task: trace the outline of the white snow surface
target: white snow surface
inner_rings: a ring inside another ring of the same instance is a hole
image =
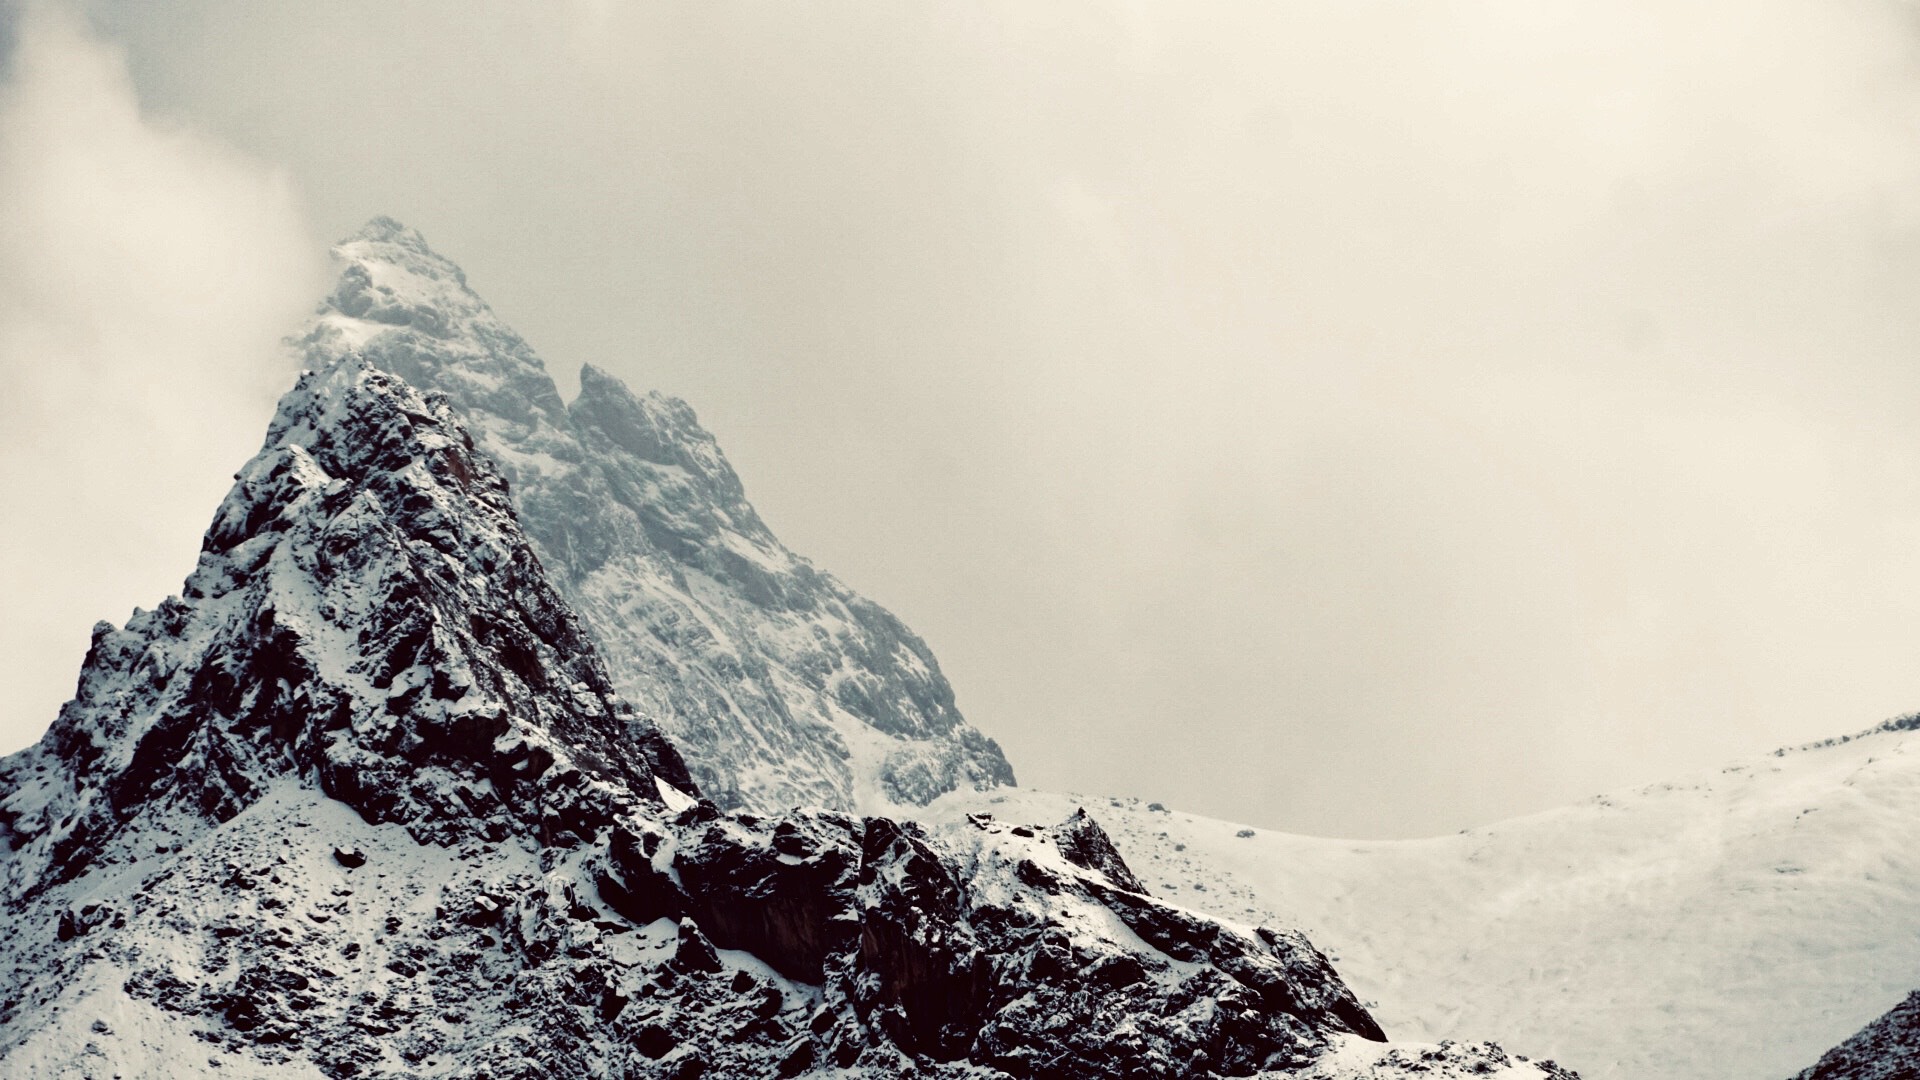
[[[1473,1036],[1564,1065],[1590,1080],[1722,1080],[1792,1076],[1920,984],[1920,734],[1897,727],[1780,752],[1756,761],[1447,836],[1413,841],[1348,841],[1288,835],[1184,813],[1152,810],[1138,799],[1103,799],[1026,789],[948,795],[925,810],[930,821],[983,811],[1013,821],[1054,821],[1083,803],[1095,813],[1137,875],[1157,894],[1223,917],[1298,927],[1324,951],[1392,1038],[1429,1042]]]

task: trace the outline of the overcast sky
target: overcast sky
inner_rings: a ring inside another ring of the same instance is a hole
[[[382,212],[419,227],[541,352],[568,393],[583,361],[690,400],[733,459],[763,515],[792,547],[894,610],[931,642],[973,722],[1000,740],[1025,784],[1128,794],[1291,831],[1398,837],[1452,830],[1857,729],[1920,706],[1920,39],[1910,6],[1885,0],[1636,0],[1059,4],[429,3],[101,2],[79,9],[0,0],[0,507],[0,750],[36,739],[70,689],[91,626],[176,590],[230,474],[255,448],[286,372],[273,344],[325,290],[325,244]]]

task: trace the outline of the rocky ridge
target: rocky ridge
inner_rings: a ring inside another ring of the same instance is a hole
[[[1082,813],[1051,830],[975,817],[942,829],[830,811],[729,815],[703,797],[669,741],[616,693],[592,640],[547,580],[493,467],[446,400],[350,354],[301,378],[217,514],[182,595],[97,633],[76,693],[42,743],[0,761],[0,1072],[18,1075],[616,1077],[776,1076],[965,1077],[1568,1075],[1483,1048],[1371,1049],[1381,1032],[1320,954],[1298,934],[1216,921],[1146,895],[1099,826]]]
[[[895,617],[785,548],[748,503],[739,478],[686,402],[660,394],[635,395],[610,375],[588,366],[576,401],[564,403],[539,357],[473,292],[460,268],[431,250],[419,233],[384,218],[334,248],[342,267],[338,284],[296,343],[313,369],[356,355],[425,389],[443,392],[508,481],[515,507],[552,580],[600,644],[615,685],[682,748],[702,789],[721,806],[771,812],[798,805],[881,812],[922,804],[949,790],[1010,784],[1014,775],[996,744],[965,721],[930,649]]]
[[[1797,1075],[1793,1080],[1907,1080],[1920,1075],[1920,991],[1916,991],[1886,1013],[1840,1044],[1821,1056],[1820,1060]]]

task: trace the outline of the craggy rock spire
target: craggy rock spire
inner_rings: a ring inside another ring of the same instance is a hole
[[[657,802],[656,777],[682,790],[695,789],[676,751],[614,689],[579,622],[551,587],[513,516],[503,484],[439,395],[426,395],[358,360],[303,376],[282,402],[263,449],[240,473],[206,534],[199,562],[181,593],[119,628],[98,624],[76,693],[39,747],[8,760],[0,832],[13,850],[4,885],[15,896],[70,879],[106,852],[123,823],[158,806],[221,823],[239,814],[280,778],[306,777],[374,822],[402,822],[418,836],[445,840],[462,827],[502,833],[514,822],[567,831],[607,821],[633,796]]]
[[[597,638],[616,685],[680,745],[700,786],[721,805],[770,811],[796,805],[865,810],[923,804],[949,790],[1011,784],[1014,776],[996,744],[965,721],[930,649],[896,618],[784,548],[748,502],[739,478],[686,402],[656,393],[638,396],[592,365],[582,372],[580,397],[566,407],[537,355],[468,287],[462,270],[430,249],[418,232],[381,217],[335,248],[343,268],[337,286],[297,343],[315,368],[355,354],[422,387],[442,391],[467,420],[481,451],[499,463],[521,517],[556,584]]]

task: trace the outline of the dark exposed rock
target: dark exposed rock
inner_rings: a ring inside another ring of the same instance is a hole
[[[785,1079],[798,1076],[813,1066],[815,1058],[814,1046],[810,1041],[802,1040],[794,1045],[780,1060],[777,1069],[777,1075]]]
[[[63,909],[59,912],[55,936],[61,941],[69,941],[110,920],[113,914],[111,908],[95,903],[88,903],[77,909]]]
[[[671,1032],[658,1023],[650,1023],[639,1029],[634,1038],[635,1047],[647,1058],[656,1059],[663,1057],[674,1049],[678,1042]]]
[[[1078,866],[1103,874],[1117,886],[1140,894],[1147,891],[1128,867],[1109,837],[1084,809],[1080,808],[1065,822],[1053,830],[1054,843],[1068,860]]]
[[[669,872],[656,868],[652,855],[658,851],[663,833],[656,831],[640,833],[616,827],[609,833],[608,870],[600,875],[598,882],[600,896],[611,908],[636,924],[645,924],[661,918],[678,919],[686,912],[688,901],[685,893]]]
[[[987,1006],[993,975],[991,960],[977,942],[968,921],[965,896],[954,873],[926,844],[892,821],[869,819],[862,844],[860,954],[863,975],[859,1000],[868,1015],[908,1052],[950,1061],[963,1055],[971,1044]]]
[[[823,980],[828,956],[851,945],[856,927],[846,917],[860,860],[856,819],[828,812],[797,814],[776,827],[743,825],[742,820],[720,820],[702,826],[674,855],[674,867],[687,892],[689,909],[720,945],[753,952],[782,973],[804,982],[817,983]],[[801,846],[795,837],[802,837],[810,856],[803,858],[781,852],[779,829],[786,829],[784,845],[791,850]]]
[[[365,853],[354,847],[337,847],[333,853],[334,860],[341,865],[350,869],[365,865],[367,858]]]
[[[462,921],[471,926],[484,926],[496,923],[500,920],[503,905],[492,897],[483,894],[475,897]]]
[[[713,973],[721,970],[722,965],[713,944],[693,920],[683,918],[679,924],[678,941],[673,960],[674,965],[682,971],[693,973]]]

